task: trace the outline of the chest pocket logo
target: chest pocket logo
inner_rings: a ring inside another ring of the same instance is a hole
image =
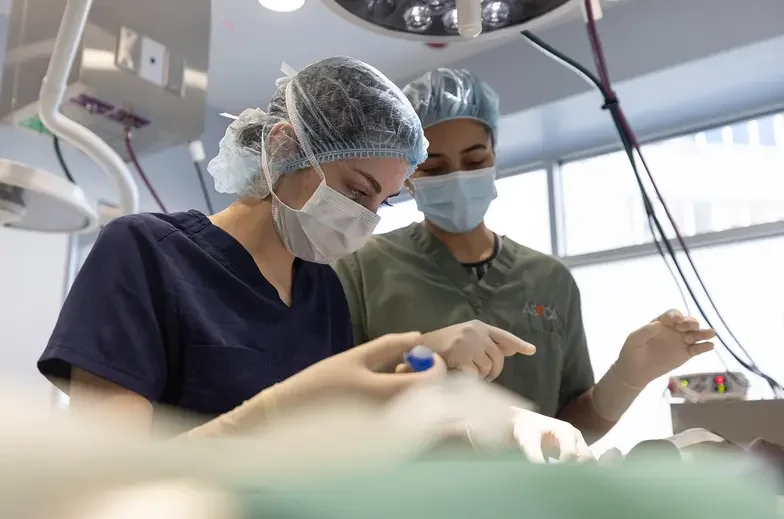
[[[544,319],[548,321],[558,321],[558,315],[554,308],[542,304],[526,303],[523,307],[523,313],[540,319]]]

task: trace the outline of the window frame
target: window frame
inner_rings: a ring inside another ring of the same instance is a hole
[[[657,255],[658,251],[654,242],[637,245],[619,247],[587,253],[571,255],[565,254],[565,209],[563,203],[563,179],[561,168],[563,164],[578,162],[621,151],[623,148],[619,141],[616,145],[599,147],[551,159],[545,161],[548,177],[548,197],[549,201],[552,248],[553,254],[571,268]],[[774,237],[784,234],[784,221],[768,223],[756,224],[719,231],[698,233],[692,236],[683,236],[684,241],[689,250]],[[640,140],[640,146],[644,147],[682,137],[686,137],[760,119],[784,114],[780,106],[775,109],[741,114],[731,117],[714,120],[698,125],[690,125],[670,131],[652,135]],[[668,240],[675,251],[683,250],[676,239]],[[655,169],[652,173],[656,177]]]
[[[499,167],[497,179],[501,179],[542,170],[546,170],[550,235],[552,255],[572,268],[656,255],[658,251],[654,242],[573,255],[566,254],[565,211],[563,199],[563,178],[561,168],[563,164],[587,160],[624,150],[619,142],[613,145],[605,145],[569,154],[544,158],[538,161],[507,167]],[[689,250],[774,237],[784,234],[784,221],[752,225],[711,232],[704,232],[682,237]],[[784,114],[783,106],[777,106],[771,109],[747,112],[680,127],[639,138],[640,146],[644,147],[677,138],[690,136],[756,120]],[[392,206],[413,198],[404,190],[390,201]],[[673,238],[670,243],[675,251],[683,251],[679,242]],[[651,173],[656,176],[656,170]]]

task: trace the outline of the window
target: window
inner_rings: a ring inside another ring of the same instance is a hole
[[[547,253],[551,252],[547,175],[546,170],[538,170],[499,179],[496,183],[498,197],[491,205],[485,219],[486,223],[490,229],[499,234],[504,235],[528,247]],[[423,220],[425,216],[417,209],[415,200],[408,199],[388,207],[380,208],[379,213],[381,220],[374,233],[378,234],[389,232]]]
[[[488,227],[496,233],[507,236],[513,240],[528,247],[548,254],[552,252],[551,241],[547,174],[546,170],[536,170],[499,179],[496,183],[498,196],[491,206],[485,220]]]
[[[409,225],[415,222],[420,222],[424,219],[424,215],[418,210],[416,203],[413,199],[408,199],[390,206],[383,206],[379,209],[378,213],[381,219],[373,234],[384,234]]]
[[[644,146],[642,152],[682,234],[687,236],[784,220],[784,115],[776,115]],[[621,151],[589,159],[563,164],[559,175],[564,209],[563,223],[565,255],[575,255],[651,242],[651,236],[637,184],[625,153]]]
[[[784,256],[784,236],[775,238],[719,246],[692,251],[692,257],[719,310],[736,336],[762,369],[780,382],[784,383],[784,302],[784,271],[781,267],[781,260]],[[684,308],[679,292],[662,259],[658,255],[639,259],[600,264],[572,269],[581,290],[584,320],[592,362],[598,380],[616,358],[627,335],[669,308]],[[671,435],[671,424],[665,378],[649,385],[613,430],[595,446],[598,453],[615,445],[625,451],[642,440]],[[731,371],[740,367],[718,344],[715,352],[696,357],[675,372],[684,374],[725,369],[724,361]],[[746,374],[751,383],[750,398],[769,397],[771,392],[762,379]],[[719,327],[717,320],[709,314],[714,325]],[[708,305],[699,300],[706,310]]]

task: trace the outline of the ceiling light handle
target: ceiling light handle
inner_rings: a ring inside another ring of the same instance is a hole
[[[457,20],[458,31],[460,35],[466,38],[476,38],[482,31],[482,9],[481,0],[456,0]]]
[[[103,169],[113,181],[117,190],[119,207],[123,214],[130,214],[138,212],[139,195],[137,187],[125,162],[107,143],[86,127],[67,117],[59,111],[66,90],[67,80],[82,38],[93,0],[68,0],[54,44],[54,50],[40,91],[39,114],[42,121],[52,133],[83,152]]]

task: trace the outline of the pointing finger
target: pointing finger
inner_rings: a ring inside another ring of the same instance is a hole
[[[493,326],[487,325],[488,332],[491,339],[498,345],[505,356],[511,356],[516,354],[533,355],[536,350],[535,346],[517,337],[511,333]]]

